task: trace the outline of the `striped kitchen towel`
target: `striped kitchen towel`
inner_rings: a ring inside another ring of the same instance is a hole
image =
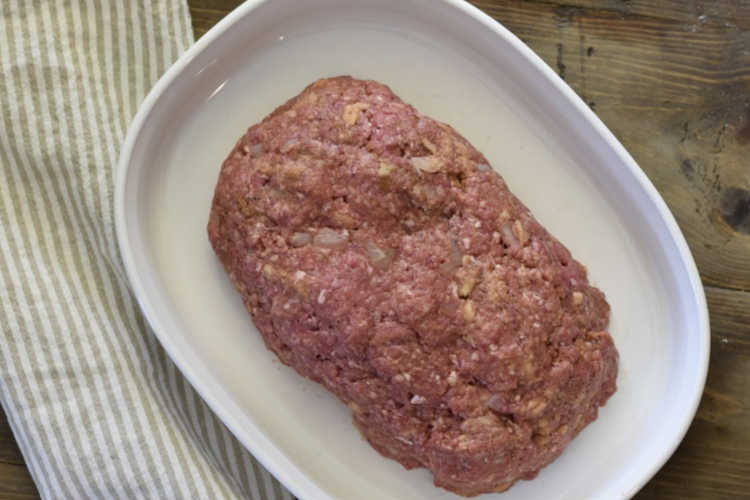
[[[226,498],[289,499],[293,498],[242,447],[212,413],[171,362],[147,326],[129,290],[115,240],[113,220],[113,188],[116,160],[127,126],[151,85],[193,40],[189,14],[184,0],[50,0],[46,1],[4,0],[0,2],[0,311],[0,399],[41,495],[45,498]]]

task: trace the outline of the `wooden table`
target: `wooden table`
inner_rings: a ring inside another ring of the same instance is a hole
[[[750,0],[526,0],[489,0],[473,2],[520,37],[569,83],[625,145],[665,198],[686,236],[701,273],[710,308],[712,332],[710,373],[700,409],[682,445],[663,468],[635,498],[639,499],[721,499],[750,498]],[[5,419],[0,410],[0,499],[36,498],[36,491],[24,466]],[[197,38],[241,2],[234,0],[189,0]]]

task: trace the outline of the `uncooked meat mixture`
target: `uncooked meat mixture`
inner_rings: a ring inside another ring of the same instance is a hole
[[[341,77],[318,80],[245,133],[222,165],[208,224],[209,239],[267,344],[283,362],[332,391],[351,409],[356,426],[375,449],[408,468],[425,467],[432,471],[436,485],[466,496],[508,489],[517,479],[530,479],[562,453],[565,447],[595,416],[616,389],[618,354],[607,330],[610,309],[602,292],[588,284],[586,269],[539,224],[477,150],[449,126],[423,115],[378,82]]]

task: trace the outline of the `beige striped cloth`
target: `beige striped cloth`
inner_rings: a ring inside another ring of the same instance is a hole
[[[0,287],[0,399],[42,498],[91,498],[220,498],[287,499],[293,498],[242,447],[212,413],[170,361],[144,321],[129,290],[117,248],[113,223],[113,188],[116,160],[128,125],[141,101],[162,72],[194,41],[185,0],[0,0]]]

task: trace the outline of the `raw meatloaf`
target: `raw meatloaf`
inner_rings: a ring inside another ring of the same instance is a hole
[[[426,117],[378,82],[341,77],[319,80],[247,131],[222,165],[207,228],[210,240],[266,343],[284,363],[325,386],[347,404],[360,431],[376,450],[409,468],[425,467],[433,471],[435,484],[466,496],[505,490],[518,479],[529,479],[563,452],[566,445],[591,421],[615,390],[618,354],[607,330],[610,310],[603,293],[588,284],[585,268],[539,224],[477,150],[449,126]]]

